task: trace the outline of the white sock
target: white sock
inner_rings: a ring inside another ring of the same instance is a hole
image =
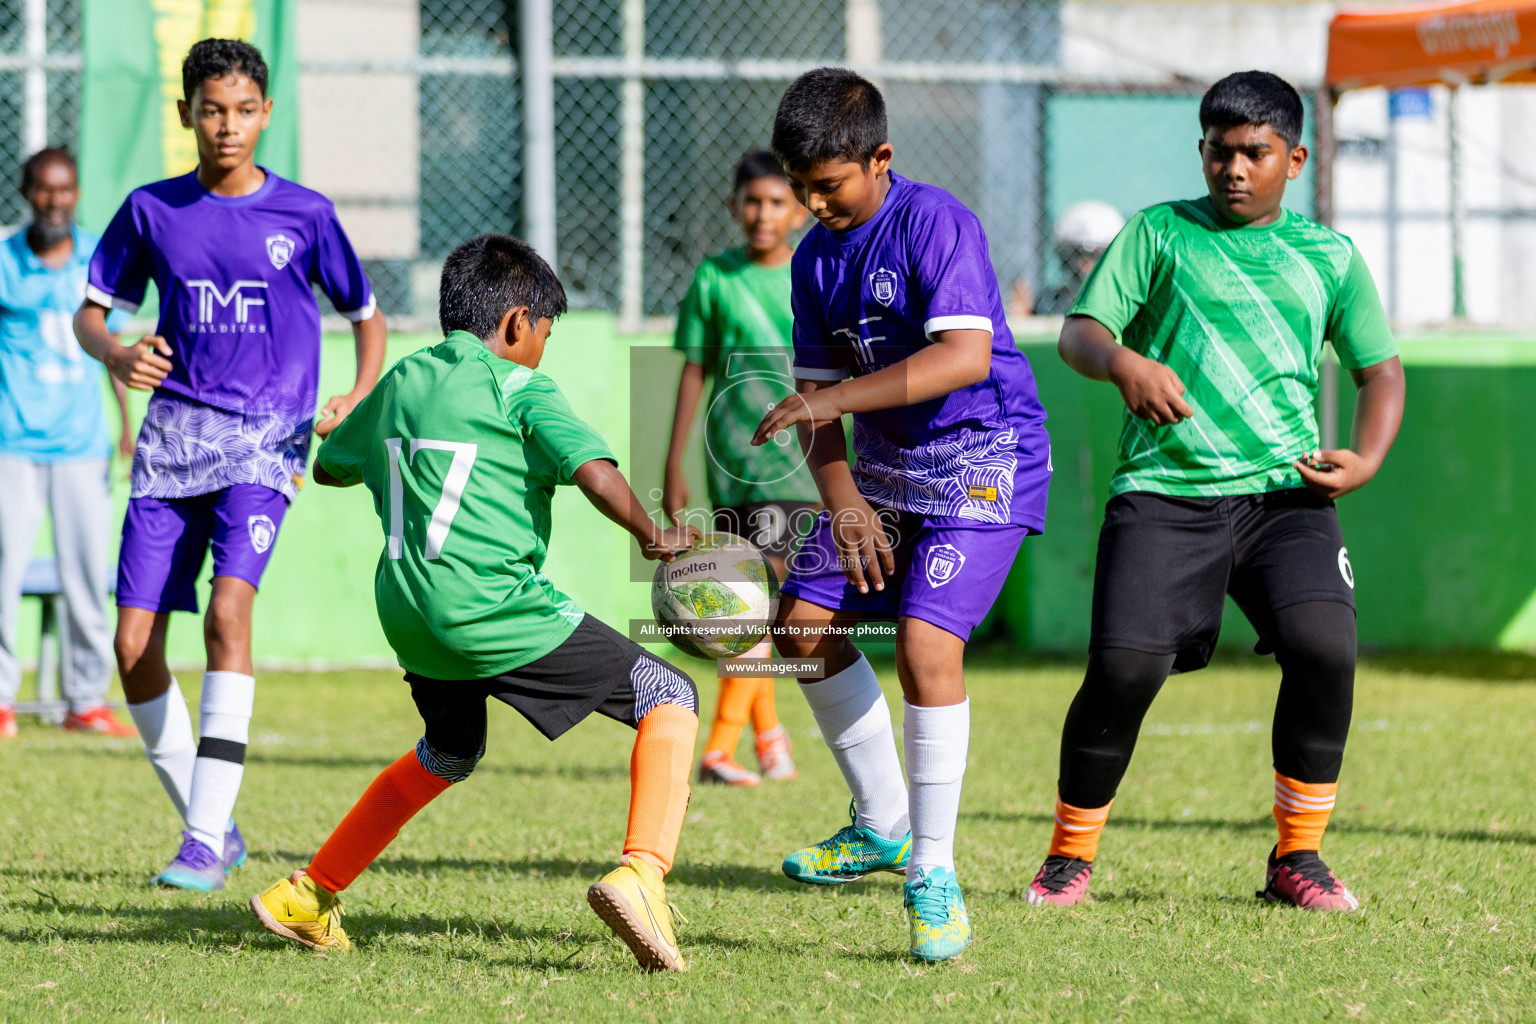
[[[187,815],[188,832],[222,858],[224,840],[243,776],[243,766],[254,699],[254,677],[226,670],[205,672],[200,703],[200,738]]]
[[[144,744],[146,754],[179,816],[185,823],[193,778],[196,749],[189,712],[177,681],[173,676],[169,689],[159,697],[139,704],[128,704],[128,710]]]
[[[889,707],[872,668],[862,652],[856,661],[845,670],[823,680],[801,686],[819,727],[852,793],[856,806],[856,825],[889,839],[904,835],[909,830],[908,801],[896,748]]]
[[[910,790],[910,815],[912,830],[912,845],[907,879],[914,880],[918,869],[939,866],[954,869],[954,837],[967,756],[970,726],[969,699],[956,705],[939,707],[918,707],[904,702],[904,751]]]

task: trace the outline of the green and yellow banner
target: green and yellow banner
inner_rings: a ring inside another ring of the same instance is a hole
[[[148,182],[185,173],[197,165],[193,133],[181,126],[176,100],[182,99],[181,63],[193,43],[208,36],[249,40],[262,51],[270,71],[268,93],[275,100],[270,126],[261,139],[257,161],[284,177],[296,177],[298,161],[297,70],[293,40],[294,0],[84,0],[83,112],[80,141],[82,195],[79,214],[82,225],[100,232],[130,190]]]

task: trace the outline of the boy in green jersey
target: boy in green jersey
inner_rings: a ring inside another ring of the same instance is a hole
[[[1069,313],[1058,344],[1063,359],[1083,376],[1116,384],[1127,408],[1098,552],[1088,670],[1064,724],[1054,834],[1046,861],[1027,892],[1030,904],[1074,904],[1084,899],[1101,830],[1132,753],[1143,716],[1169,673],[1199,669],[1207,663],[1218,635],[1225,596],[1233,596],[1283,670],[1272,733],[1278,839],[1268,861],[1263,898],[1318,910],[1355,910],[1359,904],[1322,861],[1318,850],[1334,801],[1351,714],[1356,645],[1353,572],[1340,533],[1333,500],[1366,484],[1381,466],[1401,424],[1405,384],[1395,344],[1367,267],[1349,238],[1282,208],[1285,183],[1298,177],[1309,154],[1301,144],[1303,108],[1295,89],[1272,74],[1245,71],[1217,82],[1202,99],[1200,147],[1209,196],[1147,208],[1132,218],[1100,260]],[[1320,451],[1314,406],[1325,339],[1358,385],[1353,448]]]
[[[748,152],[737,165],[730,207],[747,243],[703,261],[679,310],[674,346],[685,355],[666,463],[662,510],[676,523],[690,500],[682,459],[707,375],[711,386],[705,422],[707,477],[714,529],[747,538],[765,553],[782,582],[792,546],[814,519],[819,497],[801,450],[787,431],[778,443],[753,448],[750,439],[763,413],[792,392],[791,235],[803,225],[808,212],[795,200],[785,171],[769,151]],[[749,714],[756,734],[756,752],[763,775],[779,780],[796,776],[788,735],[776,716],[772,678],[723,678],[714,720],[699,771],[700,781],[740,786],[758,786],[760,776],[736,763],[733,752]],[[772,651],[767,640],[744,657],[769,657]]]
[[[445,261],[439,298],[444,342],[399,361],[328,439],[318,453],[314,479],[328,486],[367,485],[385,537],[374,587],[381,625],[405,672],[426,730],[415,748],[382,772],[306,867],[252,898],[251,907],[267,930],[314,949],[346,949],[336,898],[382,851],[421,807],[470,774],[485,751],[487,697],[509,704],[552,740],[595,711],[636,728],[629,826],[619,867],[589,889],[589,904],[649,969],[683,971],[662,880],[673,860],[689,792],[687,781],[697,729],[697,696],[689,679],[578,607],[541,572],[551,533],[551,501],[556,485],[575,483],[599,510],[633,534],[645,558],[670,560],[700,535],[691,527],[658,528],[645,514],[600,436],[576,416],[553,381],[536,371],[554,319],[567,309],[563,288],[551,269],[529,246],[509,236],[485,234],[461,245]]]

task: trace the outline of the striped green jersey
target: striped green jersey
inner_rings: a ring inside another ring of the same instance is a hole
[[[497,358],[472,334],[455,330],[440,343],[401,359],[321,444],[316,464],[344,484],[363,483],[372,494],[384,541],[375,572],[375,597],[380,624],[403,669],[439,680],[482,680],[506,673],[541,658],[566,640],[585,615],[542,571],[551,535],[554,488],[573,483],[575,471],[591,460],[616,461],[602,438],[577,416],[552,379],[530,368]]]
[[[1184,384],[1192,416],[1176,425],[1158,426],[1125,412],[1111,494],[1138,491],[1187,496],[1247,494],[1303,486],[1292,463],[1320,445],[1314,409],[1323,341],[1331,342],[1345,369],[1366,368],[1398,354],[1368,267],[1348,237],[1283,209],[1277,222],[1262,227],[1235,225],[1217,215],[1208,198],[1159,204],[1135,215],[1100,259],[1068,314],[1095,318],[1135,352],[1169,366]]]

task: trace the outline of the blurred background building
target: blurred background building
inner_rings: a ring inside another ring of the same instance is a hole
[[[334,197],[391,314],[432,320],[438,262],[457,240],[486,229],[523,234],[553,250],[576,306],[614,311],[627,326],[672,313],[699,258],[733,240],[724,205],[727,171],[741,152],[766,143],[777,98],[789,78],[815,63],[846,63],[870,72],[887,91],[898,170],[948,188],[981,214],[1001,279],[1047,295],[1069,275],[1051,235],[1056,220],[1072,204],[1095,199],[1126,215],[1157,200],[1201,194],[1195,113],[1202,88],[1229,71],[1259,66],[1289,78],[1315,103],[1334,3],[1271,0],[1157,2],[1060,0],[552,0],[276,0],[296,64],[300,179]],[[1347,92],[1337,108],[1333,219],[1366,253],[1391,314],[1404,326],[1452,320],[1450,89]],[[1465,223],[1465,319],[1478,325],[1536,324],[1536,137],[1536,87],[1462,88],[1456,112]],[[3,0],[0,4],[0,174],[12,180],[23,156],[47,143],[76,144],[80,136],[83,8],[100,0]],[[1313,214],[1315,182],[1310,172],[1290,190],[1292,208]],[[0,189],[0,222],[20,224],[20,196]],[[158,18],[204,0],[144,0]],[[207,0],[207,8],[238,9],[243,0]]]

